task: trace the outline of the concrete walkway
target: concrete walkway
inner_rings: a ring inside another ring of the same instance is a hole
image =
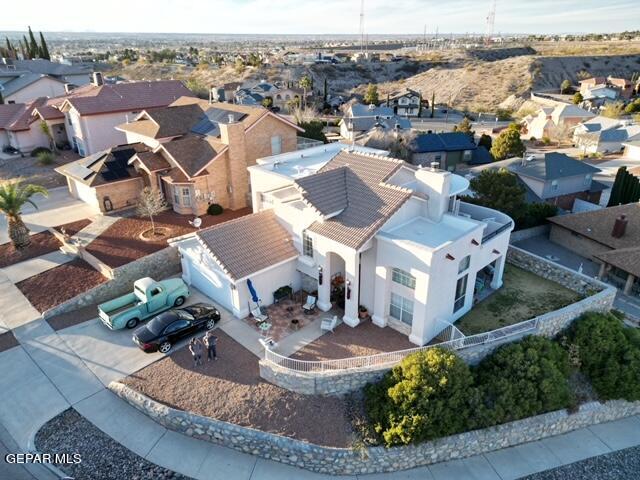
[[[90,243],[98,236],[121,218],[121,217],[104,215],[101,215],[96,217],[94,221],[78,232],[71,238],[75,241],[84,246]]]
[[[73,254],[68,254],[58,250],[44,255],[26,260],[6,267],[2,269],[9,279],[14,284],[43,272],[69,262],[75,258]]]

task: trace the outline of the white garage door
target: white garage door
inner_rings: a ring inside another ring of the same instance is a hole
[[[71,188],[70,189],[72,196],[81,200],[90,205],[99,211],[100,208],[95,189],[75,180],[71,179],[70,184]]]
[[[231,298],[231,289],[228,280],[221,274],[214,270],[201,270],[202,266],[191,258],[187,257],[183,257],[182,261],[183,267],[183,277],[188,284],[196,288],[211,299],[229,310],[233,310]]]

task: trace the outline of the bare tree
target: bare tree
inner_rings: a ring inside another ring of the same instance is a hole
[[[155,229],[154,216],[158,214],[167,208],[167,204],[161,192],[158,190],[153,189],[149,187],[145,187],[142,191],[138,202],[137,211],[140,216],[149,216],[152,226],[152,234],[155,235],[156,231]]]

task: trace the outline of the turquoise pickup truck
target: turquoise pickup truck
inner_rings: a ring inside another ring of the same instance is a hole
[[[113,330],[127,328],[131,329],[136,327],[140,321],[148,319],[165,310],[183,305],[186,299],[190,294],[188,287],[182,279],[171,279],[159,281],[147,277],[134,281],[134,292],[98,305],[99,317],[106,326]]]

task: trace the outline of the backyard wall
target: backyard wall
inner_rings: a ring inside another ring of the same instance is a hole
[[[143,277],[151,277],[155,279],[161,279],[180,273],[180,260],[177,248],[170,246],[159,251],[112,270],[113,278],[43,313],[43,318],[49,318],[56,315],[73,311],[89,305],[98,304],[133,291],[133,282]]]
[[[538,226],[512,232],[510,236],[510,245],[527,239],[544,235],[548,236],[550,229],[550,224],[547,224]]]
[[[640,402],[612,401],[604,403],[593,402],[582,405],[577,412],[570,414],[564,409],[493,427],[459,434],[416,445],[387,448],[383,447],[371,447],[359,449],[333,448],[320,446],[287,437],[248,428],[174,409],[153,400],[116,381],[109,385],[110,390],[136,408],[170,430],[257,456],[321,473],[336,475],[347,475],[392,472],[475,455],[542,439],[592,425],[640,414]]]
[[[502,344],[509,343],[531,334],[552,337],[562,331],[581,315],[589,311],[609,311],[612,307],[617,290],[613,287],[518,248],[510,246],[507,255],[508,262],[561,285],[585,296],[582,300],[558,310],[552,311],[509,327],[513,330],[501,329],[443,343],[439,346],[452,349],[469,364],[476,364]],[[292,391],[304,394],[340,395],[359,390],[367,384],[378,380],[398,362],[366,367],[320,372],[303,372],[281,367],[273,362],[263,359],[259,363],[261,377],[269,382]]]

